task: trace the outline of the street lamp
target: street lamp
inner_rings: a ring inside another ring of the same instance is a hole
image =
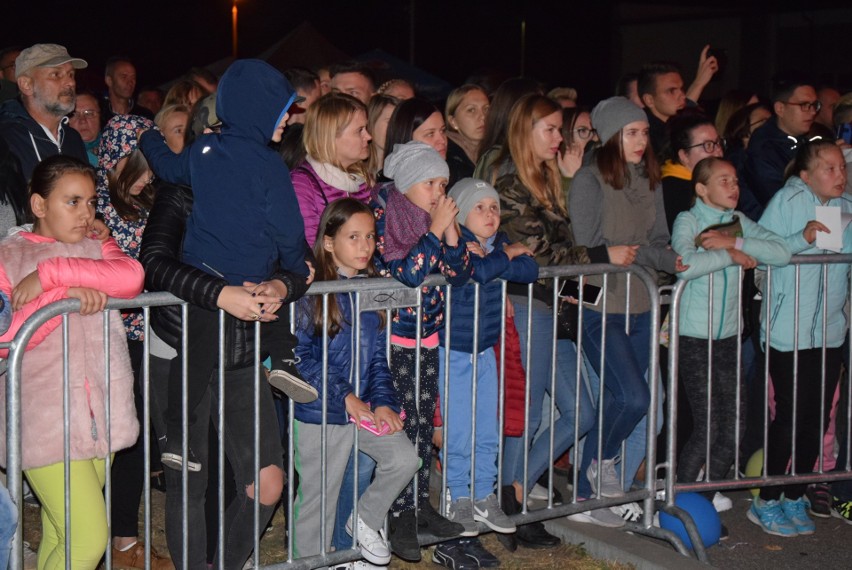
[[[233,0],[232,11],[232,57],[236,60],[238,51],[237,47],[238,45],[237,24],[238,13],[237,4],[237,0]]]

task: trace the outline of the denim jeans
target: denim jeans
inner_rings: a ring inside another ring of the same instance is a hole
[[[17,508],[13,502],[7,489],[4,485],[0,484],[0,570],[5,570],[8,566],[11,549],[11,543],[17,527]]]
[[[477,382],[475,420],[476,434],[475,449],[471,449],[472,419],[472,354],[450,350],[450,396],[444,393],[445,348],[439,346],[439,392],[441,397],[442,413],[446,414],[446,403],[450,402],[445,444],[447,451],[447,460],[444,467],[447,471],[448,486],[453,500],[468,497],[475,501],[485,499],[489,494],[494,493],[497,479],[498,423],[498,374],[494,350],[490,347],[477,355]],[[472,487],[471,482],[470,464],[472,452],[475,458],[475,471]]]
[[[546,470],[551,461],[549,450],[550,428],[546,425],[533,443],[533,437],[541,427],[542,405],[545,393],[550,393],[552,349],[552,311],[541,301],[533,300],[529,380],[530,399],[527,431],[531,446],[529,451],[528,470],[525,486],[528,491]],[[577,353],[575,344],[569,339],[559,339],[556,343],[557,348],[556,393],[554,399],[560,415],[554,424],[554,460],[571,447],[574,440]],[[524,436],[518,437],[506,437],[503,462],[503,484],[507,485],[515,481],[523,482],[524,454]],[[511,296],[520,339],[522,363],[526,366],[527,360],[526,346],[527,338],[527,298]],[[585,384],[581,378],[579,404],[579,433],[581,437],[590,429],[594,419],[591,400]]]
[[[599,433],[602,434],[602,459],[611,459],[618,455],[622,442],[628,439],[646,415],[650,400],[650,392],[645,378],[648,367],[651,334],[650,327],[650,312],[632,315],[607,314],[605,367],[603,376],[604,394],[603,427],[595,422],[584,445],[578,488],[578,496],[588,498],[591,494],[591,486],[585,474],[592,460],[596,458]],[[600,378],[601,341],[603,326],[602,314],[587,309],[584,313],[583,347],[593,367]],[[644,456],[644,428],[633,440],[633,444],[642,446],[642,456]],[[625,333],[625,326],[629,316],[630,334]],[[628,472],[628,477],[632,477],[634,473]]]
[[[353,496],[355,479],[354,474],[354,448],[350,453],[338,499],[335,523],[333,532],[332,543],[335,550],[346,550],[353,547],[353,538],[347,533],[345,528],[347,520],[354,507]],[[362,496],[371,482],[376,463],[370,456],[363,452],[359,452],[358,465],[358,499]]]

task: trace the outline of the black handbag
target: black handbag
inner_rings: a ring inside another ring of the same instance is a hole
[[[578,328],[579,308],[578,304],[572,303],[566,300],[562,299],[557,313],[557,339],[569,339],[576,343],[578,336]]]

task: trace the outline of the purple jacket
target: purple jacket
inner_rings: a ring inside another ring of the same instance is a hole
[[[349,196],[368,205],[370,199],[371,189],[367,184],[353,174],[349,174],[331,165],[319,163],[309,157],[302,164],[292,170],[291,175],[292,182],[303,218],[306,238],[312,248],[314,244],[322,212],[329,203]],[[322,174],[317,173],[319,169]]]

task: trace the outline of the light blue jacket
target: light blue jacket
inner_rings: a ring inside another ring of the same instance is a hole
[[[708,338],[710,274],[713,275],[714,308],[712,326],[712,337],[717,340],[737,335],[739,318],[737,300],[738,286],[738,267],[725,249],[708,251],[694,245],[695,237],[709,226],[732,221],[734,215],[738,215],[744,232],[742,251],[764,265],[783,266],[789,262],[791,253],[783,238],[753,222],[742,213],[732,210],[720,210],[709,206],[697,199],[695,205],[689,210],[678,215],[673,226],[672,247],[682,258],[682,262],[690,268],[677,275],[680,279],[689,281],[681,299],[680,334],[703,339]]]
[[[815,247],[804,240],[802,231],[808,222],[816,219],[816,206],[839,206],[842,213],[852,213],[852,199],[845,194],[822,204],[807,185],[799,177],[793,176],[772,198],[760,220],[761,225],[784,237],[787,244],[793,254],[813,255],[833,253]],[[772,270],[769,317],[770,337],[770,346],[780,351],[793,351],[794,345],[795,266]],[[818,265],[802,265],[800,271],[798,349],[806,349],[823,347],[823,290],[822,267]],[[848,325],[842,308],[848,295],[849,267],[846,263],[828,265],[826,306],[827,316],[825,345],[829,348],[839,347],[843,343]],[[844,232],[842,253],[852,253],[852,232],[847,225]],[[765,343],[766,335],[766,310],[761,310],[761,341]],[[764,303],[768,297],[764,293]]]

